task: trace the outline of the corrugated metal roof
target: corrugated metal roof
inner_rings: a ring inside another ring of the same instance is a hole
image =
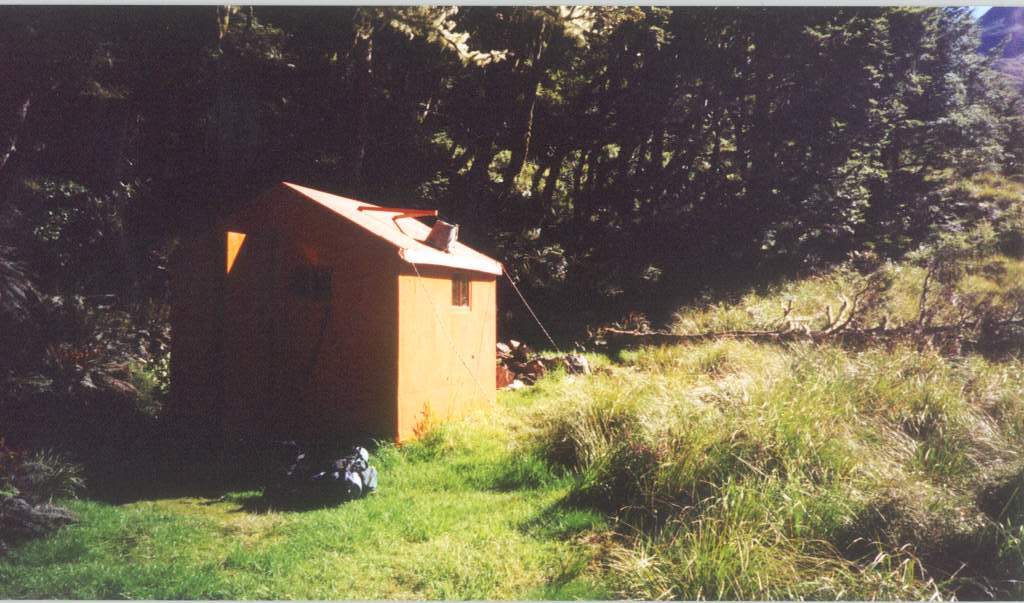
[[[282,182],[284,186],[332,211],[395,246],[400,257],[407,262],[422,265],[433,265],[477,271],[498,275],[502,274],[502,264],[456,241],[446,253],[423,243],[430,231],[430,227],[416,219],[397,212],[379,211],[361,211],[360,207],[379,207],[372,204],[297,185],[292,183]]]

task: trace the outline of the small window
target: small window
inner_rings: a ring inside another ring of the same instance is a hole
[[[247,234],[238,232],[227,231],[227,241],[226,272],[230,273],[242,247]]]
[[[470,282],[467,276],[463,275],[455,275],[452,280],[452,305],[459,307],[470,307]]]
[[[330,299],[331,289],[331,272],[329,268],[321,266],[301,265],[296,267],[291,278],[291,288],[294,294],[303,298],[322,301]]]

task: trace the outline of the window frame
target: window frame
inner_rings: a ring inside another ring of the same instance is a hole
[[[463,273],[456,273],[451,277],[452,289],[451,307],[455,308],[468,310],[471,309],[472,300],[471,291],[471,281],[468,275]]]

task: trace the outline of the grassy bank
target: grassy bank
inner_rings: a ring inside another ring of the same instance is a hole
[[[733,341],[686,348],[653,349],[630,355],[627,366],[540,403],[524,440],[526,449],[577,476],[567,499],[603,511],[619,519],[599,562],[614,593],[643,598],[813,598],[926,598],[935,594],[976,597],[1012,596],[1022,572],[1019,450],[1024,439],[1024,366],[1019,361],[995,363],[976,357],[950,361],[933,352],[900,349],[854,353],[834,348],[770,347]]]
[[[539,403],[522,448],[576,476],[568,500],[604,511],[617,520],[612,540],[600,563],[614,592],[642,598],[828,598],[1019,597],[1024,576],[1024,464],[1024,367],[1019,326],[985,327],[999,321],[1018,323],[1024,304],[1024,261],[1000,252],[999,239],[982,229],[942,240],[897,264],[877,262],[865,255],[837,270],[746,295],[732,302],[680,311],[673,330],[683,333],[784,328],[824,328],[859,291],[867,291],[851,326],[976,323],[958,340],[890,340],[853,349],[799,343],[781,346],[732,341],[649,349],[623,354],[623,365]]]
[[[781,346],[722,341],[690,346],[642,349],[615,359],[591,356],[597,371],[587,378],[554,373],[533,388],[499,394],[499,403],[462,421],[436,426],[412,446],[382,448],[375,459],[383,477],[379,494],[338,507],[299,512],[266,511],[255,491],[230,491],[211,496],[167,497],[116,505],[87,500],[69,502],[82,521],[48,538],[17,546],[0,561],[0,598],[611,598],[836,598],[1021,597],[1024,563],[1024,362],[1007,354],[960,353],[902,342],[858,349],[800,344]],[[860,283],[861,273],[850,268],[746,296],[737,303],[681,312],[677,329],[769,328],[790,298],[795,314],[821,318],[821,308]],[[968,256],[935,292],[935,321],[971,298],[1009,309],[1015,302],[1024,263],[1004,255]],[[863,321],[914,321],[919,315],[920,289],[927,267],[911,262],[883,267],[889,274],[884,296],[875,298]]]

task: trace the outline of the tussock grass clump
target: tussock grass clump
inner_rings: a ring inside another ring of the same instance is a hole
[[[978,486],[1017,462],[1021,444],[1020,413],[1024,411],[1019,362],[998,364],[976,357],[951,361],[935,352],[902,347],[858,352],[806,345],[784,347],[723,340],[694,347],[651,348],[627,354],[624,367],[586,381],[534,410],[523,445],[526,452],[574,475],[570,501],[612,513],[620,527],[603,563],[620,595],[645,598],[921,598],[936,594],[964,593],[982,596],[1010,590],[1005,560],[1013,554],[1011,532],[1024,515],[992,517],[976,504]],[[1007,498],[1006,489],[993,488],[990,499]]]

